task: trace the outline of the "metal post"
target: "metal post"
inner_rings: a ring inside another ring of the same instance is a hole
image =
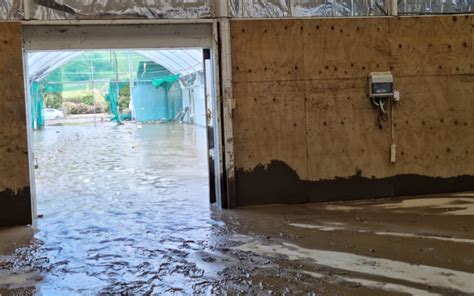
[[[118,103],[119,101],[119,91],[120,93],[119,86],[119,77],[118,60],[117,55],[115,49],[113,52],[115,61],[116,79],[116,86],[117,104],[117,109],[119,116],[120,114],[120,108]],[[120,122],[121,122],[119,117],[118,120]]]
[[[215,10],[217,17],[228,17],[229,15],[229,10],[228,3],[227,1],[218,0],[216,3]]]
[[[31,17],[31,8],[32,0],[25,0],[23,1],[24,13],[24,18],[25,20],[29,20]]]
[[[295,4],[296,6],[295,0],[291,0],[289,1],[289,5],[288,9],[289,13],[288,17],[294,17],[294,10]]]
[[[220,62],[221,72],[217,80],[221,87],[221,92],[218,96],[218,103],[222,102],[222,111],[223,131],[225,147],[224,151],[225,161],[225,169],[227,181],[227,207],[232,208],[236,207],[237,203],[236,199],[235,180],[234,149],[233,132],[233,125],[232,121],[233,115],[233,111],[235,107],[235,101],[233,97],[232,78],[232,55],[231,46],[230,23],[229,19],[222,19],[220,22],[219,33],[220,41],[220,56],[217,52],[215,59],[217,62],[219,58],[221,58]],[[219,74],[217,67],[214,72]]]
[[[133,104],[133,98],[132,96],[134,83],[133,81],[132,70],[131,53],[132,52],[128,51],[128,65],[129,85],[130,99],[132,102]]]
[[[391,16],[397,16],[398,14],[398,0],[390,0],[390,4],[389,13]]]
[[[94,126],[96,126],[96,102],[95,93],[94,88],[95,90],[94,79],[94,68],[92,59],[92,55],[90,60],[91,76],[91,85],[92,89],[93,103],[94,121]]]

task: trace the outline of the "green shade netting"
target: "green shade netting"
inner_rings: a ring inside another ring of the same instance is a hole
[[[30,112],[31,124],[33,129],[43,127],[45,123],[44,114],[44,101],[42,89],[39,83],[36,81],[31,85],[30,92],[31,96],[30,107]]]
[[[158,89],[162,87],[164,90],[164,98],[166,102],[166,106],[165,110],[167,120],[171,120],[175,118],[176,112],[181,111],[182,107],[182,101],[181,102],[182,95],[180,87],[176,88],[178,89],[172,87],[178,82],[180,78],[180,73],[175,75],[170,75],[158,78],[152,79],[152,85]]]
[[[152,85],[157,88],[162,87],[167,91],[172,87],[172,85],[178,81],[180,77],[180,74],[176,74],[176,75],[167,76],[159,78],[153,79],[152,80]]]
[[[138,68],[137,77],[137,82],[132,89],[133,115],[134,119],[141,122],[164,121],[168,121],[173,120],[177,112],[181,111],[182,107],[182,94],[179,86],[180,74],[175,75],[159,64],[146,62],[141,62]]]
[[[127,84],[129,83],[125,82],[110,82],[109,87],[109,91],[105,98],[109,105],[110,111],[114,116],[111,120],[113,120],[119,123],[121,123],[121,117],[118,106],[119,93],[122,88]]]
[[[62,84],[44,84],[43,87],[44,91],[48,93],[59,93],[63,92],[64,89]]]

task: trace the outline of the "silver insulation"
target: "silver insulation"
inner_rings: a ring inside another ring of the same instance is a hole
[[[384,5],[382,1],[374,2],[377,0],[229,0],[230,15],[233,17],[243,18],[256,17],[299,17],[322,16],[356,16],[379,15],[384,15]]]
[[[212,16],[212,4],[213,0],[85,0],[81,1],[71,0],[33,0],[32,12],[31,19],[46,19],[50,20],[61,19],[94,19],[141,18],[156,19],[165,18],[203,18]]]
[[[431,14],[454,13],[459,13],[474,12],[474,0],[399,0],[398,2],[400,14]]]
[[[338,17],[345,16],[355,16],[386,15],[386,9],[383,1],[379,0],[305,0],[294,0],[293,16],[298,17],[323,16],[329,17],[334,16]]]
[[[230,16],[235,17],[247,18],[250,17],[287,17],[291,15],[290,12],[291,5],[290,4],[290,0],[229,0],[229,10]]]
[[[0,19],[12,20],[17,19],[23,19],[23,15],[24,11],[23,8],[23,1],[21,0],[0,0]]]
[[[141,18],[156,19],[165,18],[205,18],[215,16],[214,11],[217,1],[228,1],[229,13],[231,17],[242,18],[302,17],[321,16],[352,16],[385,15],[387,10],[384,5],[385,0],[84,0],[80,1],[74,0],[29,0],[31,5],[29,18],[43,20],[74,19],[98,19]],[[398,0],[399,14],[429,14],[474,12],[474,0]],[[0,19],[24,19],[23,0],[0,0]]]
[[[244,18],[259,17],[257,18],[282,17],[304,17],[319,16],[323,17],[338,16],[367,16],[374,15],[378,16],[387,14],[387,8],[384,0],[228,0],[230,17]],[[403,14],[433,14],[474,12],[474,0],[398,0],[399,6],[399,12]]]

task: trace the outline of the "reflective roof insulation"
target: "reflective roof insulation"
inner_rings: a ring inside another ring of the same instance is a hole
[[[164,67],[174,74],[180,74],[184,76],[203,70],[202,59],[202,49],[179,49],[167,50],[161,49],[159,50],[131,50],[134,52]],[[66,64],[84,53],[85,51],[40,51],[28,53],[27,63],[28,75],[30,81],[39,81],[56,69]]]

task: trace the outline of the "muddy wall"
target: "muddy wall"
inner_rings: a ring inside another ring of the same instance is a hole
[[[31,224],[32,216],[31,206],[27,139],[23,71],[21,32],[21,23],[14,23],[0,22],[0,226],[9,225],[17,225]]]
[[[236,200],[238,206],[265,203],[292,203],[352,199],[474,190],[474,71],[473,36],[474,16],[448,16],[385,18],[272,20],[231,20],[234,110],[233,116],[236,177]],[[401,101],[393,107],[393,122],[389,118],[382,129],[376,124],[377,112],[369,102],[367,75],[373,71],[393,71],[394,87],[401,92]],[[390,146],[392,142],[392,122],[397,154],[396,164],[390,163]]]

